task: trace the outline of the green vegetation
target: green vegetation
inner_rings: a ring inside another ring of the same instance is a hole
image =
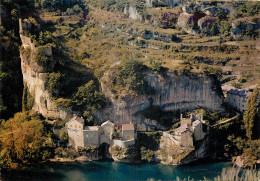
[[[37,63],[39,65],[45,68],[46,68],[50,67],[53,62],[53,61],[52,57],[46,55],[45,51],[45,47],[38,47],[36,52],[35,55],[35,60]]]
[[[150,89],[148,89],[147,83],[145,79],[145,73],[148,69],[148,67],[144,65],[141,61],[133,60],[128,60],[121,62],[122,63],[118,66],[118,70],[115,73],[112,81],[114,86],[118,86],[122,87],[128,91],[133,91],[139,94],[150,93],[151,93]]]
[[[54,95],[54,96],[58,94],[59,91],[60,93],[63,84],[62,83],[62,79],[64,75],[62,75],[59,71],[58,73],[52,72],[53,73],[48,73],[46,82],[46,86],[48,91]]]
[[[247,110],[245,111],[243,120],[244,120],[246,132],[246,136],[251,140],[253,135],[253,130],[255,123],[255,122],[258,118],[256,112],[257,114],[257,107],[258,109],[259,105],[257,105],[257,97],[259,94],[259,92],[258,87],[256,87],[253,92],[250,96],[247,102],[246,107],[247,105]]]
[[[4,168],[15,168],[21,164],[25,164],[36,163],[47,159],[53,156],[55,144],[53,142],[51,133],[44,124],[42,120],[38,116],[34,115],[29,115],[29,112],[19,113],[15,114],[15,117],[3,122],[0,127],[0,165]]]
[[[142,161],[151,162],[155,161],[155,153],[159,148],[160,139],[162,135],[162,133],[160,132],[139,132],[137,136],[138,137],[136,145],[136,147],[140,149],[141,159]]]
[[[224,155],[227,157],[239,156],[243,156],[244,160],[245,167],[250,167],[256,164],[256,161],[260,159],[260,139],[257,138],[258,130],[254,128],[257,118],[258,120],[257,113],[257,109],[258,105],[256,103],[256,97],[258,93],[258,89],[256,88],[249,98],[247,104],[247,110],[244,112],[244,116],[236,119],[231,122],[225,124],[218,127],[215,134],[219,136],[215,139],[217,139],[219,144],[215,149],[222,150]]]
[[[77,92],[74,97],[76,105],[77,106],[79,110],[88,110],[86,111],[94,110],[102,108],[105,104],[105,98],[103,94],[97,91],[97,87],[98,87],[96,83],[93,82],[95,81],[89,81],[88,83],[83,86],[79,87]]]
[[[260,4],[257,2],[249,2],[245,3],[239,4],[237,6],[237,10],[232,14],[232,18],[237,18],[250,16],[259,15],[260,9]]]
[[[22,111],[27,111],[31,110],[34,105],[35,101],[34,95],[31,95],[30,91],[29,91],[27,86],[25,85],[24,87],[22,101]]]

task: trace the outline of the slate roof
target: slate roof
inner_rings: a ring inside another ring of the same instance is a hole
[[[238,89],[234,87],[227,85],[223,85],[222,88],[222,90],[224,90],[231,94],[236,95],[243,97],[247,97],[252,93],[250,92],[242,89]]]
[[[134,130],[134,125],[132,124],[122,124],[122,130]]]
[[[237,89],[233,90],[233,89],[227,92],[229,93],[243,97],[247,97],[252,93],[245,90]]]

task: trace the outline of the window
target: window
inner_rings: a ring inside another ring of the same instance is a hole
[[[75,125],[75,128],[77,128],[77,125]]]
[[[78,127],[81,128],[81,126]]]
[[[73,127],[71,124],[70,127]]]

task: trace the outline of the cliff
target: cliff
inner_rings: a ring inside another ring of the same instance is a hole
[[[111,71],[112,67],[107,71],[101,81],[100,80],[102,91],[109,100],[112,103],[104,109],[94,112],[95,115],[101,122],[109,119],[114,122],[123,123],[128,123],[132,121],[136,124],[143,124],[144,118],[135,115],[151,105],[158,106],[164,111],[172,111],[188,109],[204,108],[215,111],[221,111],[222,109],[221,105],[223,100],[222,93],[217,82],[212,77],[201,74],[192,74],[188,75],[169,72],[164,76],[151,72],[147,72],[145,78],[149,86],[154,89],[155,93],[151,95],[126,95],[125,97],[116,99],[109,86],[109,82],[111,82]],[[23,77],[24,84],[28,89],[31,95],[34,95],[35,102],[33,108],[36,111],[40,113],[46,118],[55,119],[60,118],[63,120],[69,119],[73,113],[73,111],[69,109],[64,109],[57,106],[50,92],[46,88],[46,77],[47,73],[44,68],[38,65],[35,60],[35,53],[37,49],[31,39],[23,34],[23,27],[29,27],[21,24],[20,36],[24,50],[20,52]],[[44,47],[44,51],[48,58],[52,56],[52,47]],[[146,122],[151,122],[150,120],[146,120]],[[151,125],[155,125],[153,121]]]
[[[222,107],[223,97],[221,89],[219,91],[219,86],[217,82],[211,77],[201,74],[186,75],[184,74],[176,74],[172,72],[167,72],[167,75],[163,77],[161,75],[149,72],[146,75],[147,84],[155,90],[155,94],[149,95],[145,94],[141,95],[127,95],[122,98],[116,98],[108,84],[112,82],[109,77],[111,72],[109,71],[105,73],[101,83],[102,90],[106,96],[110,99],[111,104],[104,109],[96,113],[96,116],[101,120],[109,119],[112,121],[118,122],[122,124],[132,122],[136,124],[141,124],[142,122],[136,114],[137,113],[147,108],[152,104],[154,106],[158,106],[164,111],[188,110],[193,109],[200,108],[204,108],[215,111],[221,111]]]
[[[21,66],[23,77],[24,87],[28,88],[31,95],[33,95],[34,100],[34,104],[32,109],[42,114],[45,118],[56,119],[61,118],[62,120],[66,120],[70,118],[73,114],[71,110],[66,110],[61,108],[56,105],[52,96],[48,91],[45,86],[46,82],[46,77],[47,73],[45,72],[43,67],[38,65],[35,60],[35,55],[37,48],[30,38],[24,35],[24,27],[28,27],[20,20],[20,36],[24,50],[20,51],[21,62]],[[47,56],[50,57],[52,56],[52,47],[44,47],[44,51]]]
[[[161,137],[160,144],[160,149],[157,153],[159,158],[163,164],[172,165],[182,165],[190,163],[206,157],[209,156],[209,141],[210,141],[209,137],[207,137],[197,143],[196,143],[194,147],[187,147],[181,146],[176,144],[176,142],[171,134],[167,133]]]
[[[126,5],[124,9],[124,14],[128,16],[129,16],[129,18],[136,20],[140,20],[144,19],[142,17],[138,12],[136,7],[130,5]]]
[[[113,160],[118,162],[127,163],[138,163],[140,162],[138,149],[133,146],[131,146],[127,148],[122,148],[118,146],[113,146],[109,148],[109,152],[111,155]]]

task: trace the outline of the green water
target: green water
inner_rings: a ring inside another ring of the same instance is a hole
[[[148,164],[132,165],[114,162],[100,162],[97,161],[93,162],[86,162],[64,163],[48,163],[19,169],[15,171],[10,172],[1,176],[3,180],[24,180],[22,181],[31,180],[36,180],[43,181],[41,180],[56,181],[82,181],[95,180],[99,181],[104,180],[125,180],[129,181],[134,180],[147,180],[152,178],[156,180],[175,180],[177,176],[182,179],[190,177],[196,180],[200,180],[204,177],[211,179],[215,177],[220,174],[223,168],[232,167],[231,163],[217,163],[203,164],[191,166],[170,166],[159,164]]]

